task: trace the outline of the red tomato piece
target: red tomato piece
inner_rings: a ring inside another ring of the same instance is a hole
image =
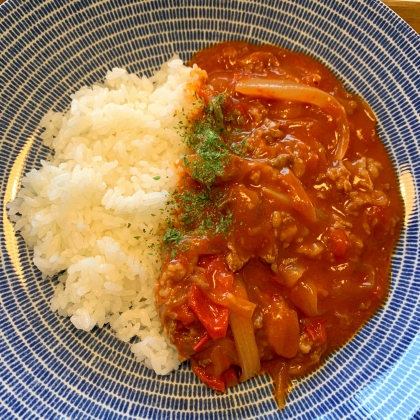
[[[205,328],[211,338],[216,339],[224,337],[226,334],[228,326],[229,314],[229,310],[211,301],[201,290],[197,285],[193,284],[190,289],[188,295],[188,306],[196,316]]]
[[[348,239],[346,234],[343,230],[339,229],[335,229],[330,232],[330,237],[332,248],[332,253],[333,253],[335,257],[342,257],[346,254],[348,246]]]
[[[327,335],[325,325],[325,321],[326,320],[323,319],[319,320],[310,320],[305,328],[305,331],[309,338],[309,339],[315,343],[320,344],[325,343],[327,339]]]
[[[202,381],[208,386],[216,391],[223,393],[226,389],[226,386],[224,381],[221,376],[217,377],[214,376],[210,374],[201,366],[197,365],[193,365],[192,367],[193,371],[201,381]]]
[[[209,282],[210,287],[218,294],[222,294],[229,291],[232,291],[233,283],[233,275],[229,270],[226,264],[225,259],[223,255],[206,255],[199,258],[198,266],[206,270],[206,276]]]

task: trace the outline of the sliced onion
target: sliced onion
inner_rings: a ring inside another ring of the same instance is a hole
[[[317,289],[313,282],[309,280],[305,280],[307,281],[302,281],[296,286],[292,289],[290,296],[294,304],[307,316],[311,317],[315,317],[319,315],[318,310],[318,306]]]
[[[217,295],[208,291],[206,294],[209,299],[213,302],[225,307],[228,308],[231,313],[234,313],[240,316],[248,317],[251,318],[255,309],[256,305],[248,300],[240,298],[229,292],[227,292],[222,295]]]
[[[257,344],[255,337],[253,321],[252,317],[239,315],[239,314],[232,311],[230,313],[230,323],[242,371],[240,381],[243,382],[255,376],[259,373],[261,367]],[[241,280],[235,277],[233,288],[237,299],[248,300],[248,295],[245,286]]]
[[[334,154],[334,158],[339,160],[343,159],[348,147],[350,134],[348,122],[344,107],[330,94],[320,89],[314,87],[299,83],[266,78],[242,78],[236,85],[235,90],[240,93],[245,95],[263,97],[267,99],[294,101],[308,103],[319,107],[332,115],[337,123],[337,129],[338,133],[337,144]]]
[[[274,385],[274,394],[275,400],[280,410],[284,409],[286,401],[289,378],[288,363],[282,362],[276,370],[276,374],[273,375]]]
[[[282,280],[282,285],[289,288],[293,287],[296,283],[302,276],[303,274],[306,270],[306,268],[298,264],[290,264],[283,267],[279,270],[282,276],[283,282]]]
[[[298,179],[289,168],[285,167],[280,172],[281,179],[289,190],[286,194],[263,187],[262,191],[281,201],[285,205],[291,206],[298,212],[308,220],[313,222],[317,220],[316,212],[311,200]]]
[[[285,206],[289,206],[291,207],[293,203],[292,198],[286,194],[264,187],[263,186],[262,191],[267,194],[268,194],[282,202]]]

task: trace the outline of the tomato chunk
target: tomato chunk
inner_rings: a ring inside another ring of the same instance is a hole
[[[308,336],[310,340],[318,344],[322,344],[326,342],[327,338],[327,335],[325,325],[325,319],[319,319],[317,320],[307,320],[307,324],[304,330]]]
[[[342,257],[346,254],[348,246],[348,239],[346,234],[343,230],[339,229],[335,229],[331,231],[330,236],[331,243],[332,247],[332,253],[333,253],[335,257]]]
[[[197,285],[193,284],[190,289],[188,295],[188,306],[203,325],[210,336],[215,340],[225,336],[228,328],[229,310],[211,301],[201,290]]]
[[[206,276],[208,283],[210,287],[214,292],[218,294],[222,294],[228,291],[232,291],[233,283],[233,275],[229,270],[226,264],[225,259],[223,255],[213,255],[207,256],[201,256],[198,263],[198,266],[206,270]]]
[[[193,371],[201,381],[205,383],[208,386],[216,391],[223,393],[226,389],[226,386],[224,381],[221,376],[217,377],[214,376],[210,374],[202,367],[194,364],[192,367]]]

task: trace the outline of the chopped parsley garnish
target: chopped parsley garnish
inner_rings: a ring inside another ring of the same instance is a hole
[[[215,232],[216,233],[227,233],[230,225],[233,223],[233,215],[230,213],[229,213],[225,216],[221,215],[219,221],[220,222],[216,225]]]
[[[183,238],[183,237],[182,233],[178,230],[174,228],[167,228],[166,232],[163,238],[163,242],[167,244],[179,244]]]
[[[183,238],[183,237],[182,233],[178,230],[174,228],[167,228],[164,236],[163,239],[164,246],[165,246],[171,250],[171,259],[175,258],[177,252],[177,248],[178,248]],[[183,249],[185,250],[189,247],[185,248]]]
[[[227,125],[223,114],[225,98],[223,94],[219,94],[203,106],[202,112],[191,120],[189,125],[182,134],[184,142],[192,149],[193,153],[184,157],[184,164],[189,170],[192,177],[203,185],[209,188],[213,184],[217,177],[223,174],[224,169],[229,163],[230,152],[224,138],[230,130]]]
[[[201,218],[205,210],[206,206],[209,206],[211,202],[210,195],[208,190],[197,191],[191,190],[186,190],[180,194],[176,194],[177,199],[178,203],[182,210],[179,217],[180,220],[183,225],[188,228],[190,226],[196,221]]]
[[[200,111],[192,116],[186,116],[187,123],[180,123],[178,129],[183,141],[191,151],[183,157],[183,163],[188,173],[195,182],[184,178],[185,184],[168,198],[166,205],[172,212],[172,217],[167,218],[162,245],[165,250],[170,251],[171,258],[175,258],[177,252],[187,250],[192,243],[190,239],[199,236],[209,236],[221,234],[225,236],[230,235],[233,222],[233,215],[221,205],[223,198],[223,193],[214,187],[217,177],[222,176],[230,162],[232,154],[242,155],[247,138],[234,138],[235,130],[230,127],[233,119],[226,106],[226,98],[223,93],[208,99],[197,97],[197,105],[201,106]]]

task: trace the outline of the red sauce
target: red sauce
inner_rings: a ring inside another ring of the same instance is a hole
[[[206,185],[194,175],[192,163],[198,154],[196,143],[185,163],[185,176],[179,185],[174,229],[180,229],[181,236],[163,251],[163,267],[156,293],[158,309],[166,331],[178,348],[181,359],[190,359],[194,371],[208,386],[220,392],[255,374],[267,372],[274,378],[277,403],[282,407],[290,378],[301,376],[316,367],[325,356],[346,343],[381,306],[388,292],[391,256],[400,233],[403,208],[395,172],[387,152],[377,135],[375,118],[369,107],[361,98],[346,91],[340,81],[323,65],[310,57],[273,46],[257,46],[241,42],[221,43],[200,52],[190,61],[208,73],[207,83],[197,94],[203,105],[203,113],[189,118],[197,124],[212,110],[223,114],[223,130],[219,133],[227,151],[222,170]],[[188,206],[185,195],[206,193],[208,199],[185,228],[181,218]],[[283,101],[262,87],[267,80],[284,96],[287,84],[303,86],[304,92]],[[244,85],[252,82],[258,86],[244,93]],[[245,345],[237,335],[241,328],[247,338]],[[317,100],[307,99],[314,92],[306,87],[315,87]],[[249,353],[238,350],[251,341]],[[244,374],[244,362],[252,365],[248,374]],[[343,139],[347,129],[349,137],[348,146]],[[212,107],[222,97],[221,105]]]

